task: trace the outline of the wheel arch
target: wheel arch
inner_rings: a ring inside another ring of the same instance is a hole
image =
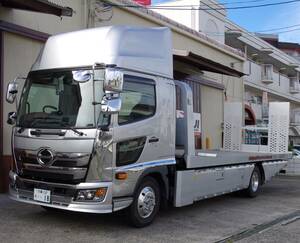
[[[159,185],[160,191],[161,192],[162,206],[165,206],[167,202],[169,199],[169,186],[168,171],[168,167],[166,166],[159,166],[161,167],[150,168],[145,170],[140,176],[135,186],[134,192],[136,192],[137,189],[142,182],[146,177],[150,177],[156,180]]]

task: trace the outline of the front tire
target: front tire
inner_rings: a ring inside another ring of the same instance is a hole
[[[159,210],[160,206],[160,190],[159,185],[155,179],[151,177],[146,177],[142,182],[136,191],[134,195],[134,199],[131,205],[128,210],[130,223],[134,226],[139,228],[144,227],[152,223]]]
[[[258,167],[255,167],[253,171],[251,176],[250,181],[248,188],[244,191],[246,195],[247,196],[253,198],[257,196],[261,188],[261,173]]]

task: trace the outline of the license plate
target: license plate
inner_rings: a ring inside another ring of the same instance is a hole
[[[48,203],[50,203],[51,192],[50,190],[46,190],[34,188],[34,200],[37,201]]]

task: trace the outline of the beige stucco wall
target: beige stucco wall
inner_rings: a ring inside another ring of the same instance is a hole
[[[223,84],[225,88],[225,90],[227,101],[232,102],[243,102],[244,98],[243,96],[244,90],[244,84],[242,78],[238,78],[226,75],[216,74],[218,73],[205,72],[203,76],[204,78]]]
[[[243,81],[239,78],[232,77],[223,75],[221,79],[223,84],[224,84],[226,93],[227,101],[230,102],[243,102],[244,100],[243,94],[244,92],[244,85]]]
[[[216,149],[221,148],[222,144],[222,128],[224,105],[224,95],[221,90],[217,90],[213,88],[205,86],[201,86],[201,107],[202,129],[202,147],[205,148],[206,144],[206,138],[209,138],[212,149]]]
[[[3,149],[3,155],[11,155],[10,141],[11,131],[11,126],[6,123],[7,114],[11,111],[16,111],[15,104],[8,104],[5,100],[6,92],[6,88],[9,82],[13,80],[16,75],[26,76],[41,47],[42,43],[32,40],[28,38],[21,37],[15,34],[5,33],[4,36],[4,71],[4,90],[2,90],[3,94],[3,115],[4,119],[3,124],[3,142],[4,140]]]

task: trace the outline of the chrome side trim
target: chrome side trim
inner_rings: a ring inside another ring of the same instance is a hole
[[[152,161],[137,163],[129,165],[118,167],[116,168],[116,172],[123,171],[136,171],[141,170],[147,168],[159,166],[172,165],[176,164],[176,161],[174,157],[172,158],[171,158],[160,160]]]
[[[213,153],[206,153],[201,152],[197,153],[198,156],[207,157],[217,157],[217,154]]]

